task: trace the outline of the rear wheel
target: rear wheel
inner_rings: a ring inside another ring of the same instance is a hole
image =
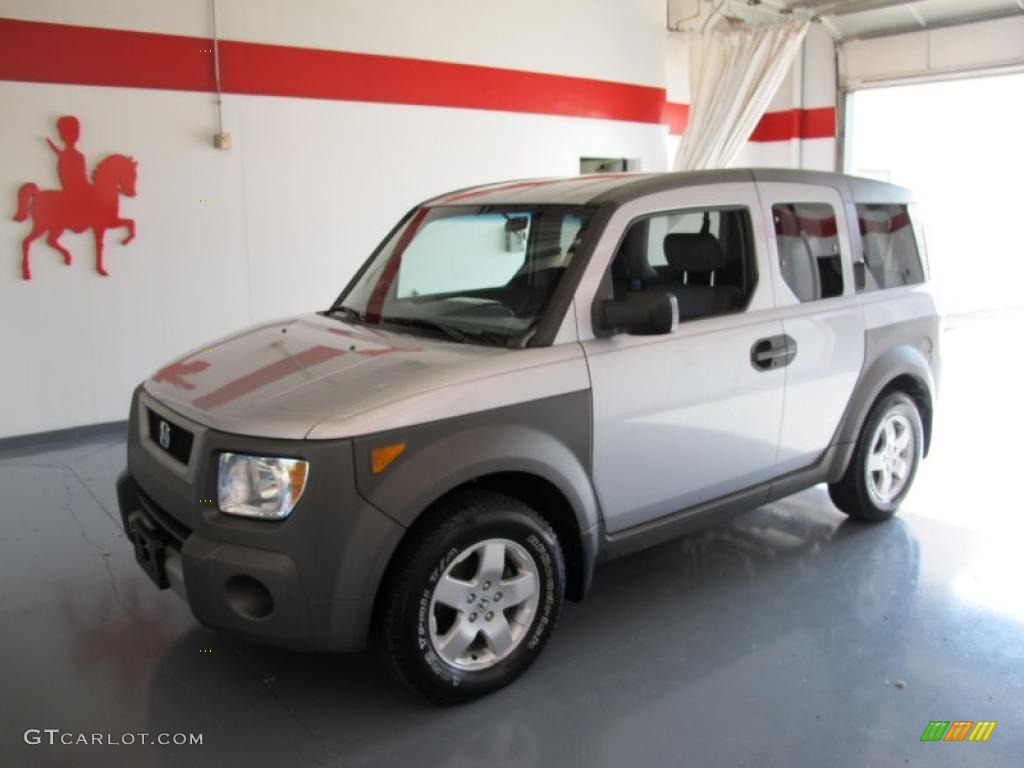
[[[413,689],[437,701],[453,704],[486,695],[510,683],[532,664],[552,632],[561,609],[565,579],[563,558],[555,532],[532,508],[515,499],[479,489],[454,493],[438,512],[437,523],[414,533],[391,583],[384,622],[384,638],[390,658],[401,679]]]
[[[880,399],[871,410],[859,436],[849,467],[841,480],[829,485],[829,493],[836,506],[852,518],[874,522],[892,517],[909,491],[920,461],[923,447],[923,427],[917,406],[909,396],[901,392],[893,392]]]

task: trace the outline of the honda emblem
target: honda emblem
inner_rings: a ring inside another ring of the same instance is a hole
[[[159,426],[158,443],[159,441],[160,446],[166,450],[170,450],[171,440],[171,429],[169,423],[165,421],[160,421]]]

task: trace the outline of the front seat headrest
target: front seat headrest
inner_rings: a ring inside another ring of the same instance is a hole
[[[666,260],[673,271],[682,272],[707,273],[722,269],[726,266],[725,255],[717,238],[709,233],[670,233],[664,237],[664,251]]]
[[[655,270],[649,265],[647,253],[647,222],[640,222],[631,226],[627,232],[612,263],[612,275],[614,279],[646,282],[657,277]]]

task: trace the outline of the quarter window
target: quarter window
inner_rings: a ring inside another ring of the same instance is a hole
[[[801,303],[842,295],[844,288],[841,255],[835,211],[831,205],[824,203],[782,203],[773,205],[772,210],[782,277]]]
[[[906,205],[858,204],[856,208],[862,244],[863,272],[863,284],[858,283],[858,291],[869,291],[924,282],[924,273],[908,209]]]

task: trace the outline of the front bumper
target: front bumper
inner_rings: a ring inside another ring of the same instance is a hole
[[[136,546],[136,556],[158,586],[172,588],[187,601],[197,621],[212,628],[265,644],[301,650],[354,651],[365,646],[377,590],[387,563],[405,530],[357,495],[351,441],[272,440],[224,434],[201,426],[164,407],[140,389],[135,393],[129,422],[128,467],[118,480],[118,499],[126,533]],[[284,521],[266,521],[232,517],[219,512],[216,505],[216,463],[222,451],[303,458],[310,462],[310,475],[302,500]],[[163,451],[149,433],[149,411],[192,433],[194,442],[186,464]]]

